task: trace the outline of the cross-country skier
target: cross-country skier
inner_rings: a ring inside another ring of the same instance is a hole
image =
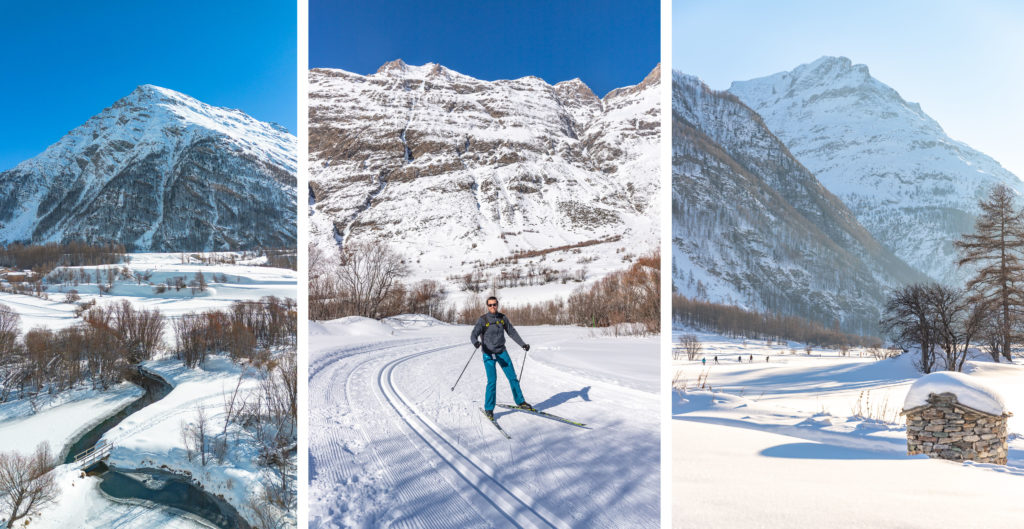
[[[509,355],[505,347],[505,332],[527,352],[531,347],[523,341],[506,316],[497,310],[498,302],[496,297],[492,296],[487,299],[487,306],[488,312],[479,318],[471,333],[471,341],[474,347],[482,347],[483,359],[487,378],[484,411],[488,418],[493,419],[493,410],[496,404],[496,363],[500,366],[508,381],[517,406],[522,409],[535,410],[532,406],[525,401],[520,387]]]
[[[706,365],[706,358],[702,358],[701,361],[702,359],[702,366],[705,365]]]

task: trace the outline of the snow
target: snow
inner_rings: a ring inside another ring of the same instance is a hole
[[[318,322],[310,321],[309,326],[311,335],[333,335],[337,340],[356,338],[362,338],[385,337],[394,334],[393,328],[377,320],[358,316],[350,316],[324,322]]]
[[[259,382],[254,369],[241,367],[222,356],[212,356],[198,369],[186,369],[174,358],[158,358],[144,363],[145,368],[164,377],[175,388],[164,398],[131,415],[102,437],[113,446],[109,462],[122,468],[163,467],[191,474],[208,492],[221,495],[247,519],[250,496],[257,494],[269,477],[256,466],[256,449],[242,437],[231,444],[225,462],[206,466],[186,460],[180,433],[182,419],[192,419],[198,406],[206,410],[212,429],[219,433],[223,423],[225,393],[231,393],[240,379],[242,396],[258,390]],[[74,305],[60,302],[68,289],[79,290],[83,301],[96,300],[99,305],[129,300],[135,307],[157,308],[170,319],[194,311],[228,308],[235,300],[258,300],[266,295],[295,299],[297,276],[296,271],[258,266],[259,258],[248,264],[198,264],[178,253],[130,253],[127,267],[133,275],[151,274],[151,281],[162,281],[170,277],[203,273],[214,287],[204,296],[157,294],[152,286],[132,280],[118,280],[110,294],[101,295],[94,284],[50,286],[50,301],[24,295],[0,294],[0,301],[20,313],[23,332],[36,326],[62,328],[80,323],[73,315]],[[142,389],[126,382],[104,392],[83,388],[39,398],[35,413],[30,402],[21,400],[0,404],[0,452],[12,449],[31,451],[39,441],[47,440],[55,453],[93,426],[142,395]],[[74,527],[169,527],[180,528],[207,527],[206,523],[174,510],[150,504],[130,504],[110,499],[98,489],[99,478],[79,478],[79,470],[64,464],[56,470],[62,491],[57,504],[32,520],[32,527],[51,528]],[[165,341],[173,343],[173,333],[169,324],[165,330]],[[227,275],[227,283],[214,282],[213,275]],[[275,354],[295,354],[293,350],[278,350]],[[107,267],[81,267],[91,271]],[[294,525],[294,511],[287,516]]]
[[[943,371],[931,373],[920,378],[909,389],[904,404],[904,409],[907,410],[928,404],[928,396],[935,394],[950,393],[955,394],[959,403],[971,408],[993,415],[1001,415],[1008,411],[1003,399],[999,393],[987,385],[978,377],[956,372]]]
[[[1018,527],[1024,508],[1016,498],[1024,480],[1024,423],[1011,416],[1008,466],[955,462],[906,455],[906,430],[900,407],[921,375],[914,367],[911,353],[884,360],[874,360],[867,351],[854,348],[845,357],[837,350],[813,348],[808,356],[803,344],[734,339],[711,333],[677,329],[673,333],[693,332],[703,344],[706,362],[673,360],[675,388],[672,407],[673,463],[673,523],[676,528],[730,527],[782,528],[832,526],[840,519],[843,526],[894,529],[946,526],[1007,528]],[[964,367],[974,381],[1002,395],[1008,410],[1024,409],[1024,389],[1020,388],[1024,364],[993,364],[986,355],[974,354]]]
[[[37,529],[61,529],[71,527],[86,529],[130,528],[209,529],[210,525],[177,510],[158,506],[148,502],[125,502],[110,498],[99,489],[100,479],[96,477],[81,477],[81,471],[63,464],[54,471],[60,488],[59,501],[45,509],[42,515],[27,518],[30,527]]]
[[[837,527],[921,529],[940,527],[983,527],[989,529],[1019,528],[1024,515],[1024,506],[1019,499],[1024,472],[1016,470],[1001,471],[981,465],[959,465],[951,462],[930,460],[923,456],[913,457],[800,439],[793,436],[687,420],[674,420],[671,425],[675,447],[672,466],[673,496],[672,526],[676,529]]]
[[[18,451],[28,455],[41,442],[49,443],[51,452],[63,459],[63,450],[79,436],[143,395],[142,388],[126,382],[103,392],[83,387],[51,396],[45,395],[38,397],[37,409],[33,410],[32,404],[26,399],[15,400],[0,404],[0,452]]]
[[[19,313],[23,331],[38,326],[57,329],[74,325],[80,321],[74,315],[75,305],[62,302],[66,293],[71,290],[78,291],[82,302],[96,301],[99,306],[129,300],[136,308],[159,309],[163,315],[172,318],[196,311],[228,309],[234,301],[257,301],[264,296],[295,299],[297,272],[292,270],[246,264],[237,265],[219,264],[182,263],[182,253],[135,253],[130,255],[128,264],[73,267],[61,267],[69,269],[83,269],[93,275],[98,268],[102,272],[111,267],[118,268],[127,267],[136,278],[143,274],[151,274],[149,284],[132,279],[118,279],[109,294],[101,294],[95,283],[73,285],[47,284],[47,300],[27,295],[0,293],[0,303],[7,305]],[[187,282],[202,272],[210,285],[210,291],[193,293],[187,288],[177,291],[171,288],[162,294],[156,294],[155,285],[173,277],[186,276]],[[213,275],[225,275],[228,281],[222,283],[215,281]],[[218,255],[227,256],[231,252],[223,252]]]
[[[310,179],[317,193],[310,208],[311,244],[335,256],[340,241],[375,243],[384,240],[407,261],[412,272],[407,281],[438,280],[448,289],[449,301],[464,306],[474,295],[464,291],[460,278],[477,270],[485,281],[532,267],[570,274],[586,269],[586,284],[627,266],[636,256],[658,248],[658,135],[658,92],[656,83],[625,89],[599,100],[581,82],[552,86],[535,77],[497,81],[477,80],[435,64],[415,66],[393,61],[367,77],[331,68],[310,71],[311,127],[331,130],[332,138],[360,138],[354,146],[360,153],[339,157],[331,146],[310,154]],[[502,290],[501,294],[532,303],[564,297],[583,282],[557,280]],[[515,254],[538,250],[553,251],[511,263],[502,261]],[[590,241],[601,241],[591,246],[553,250]]]
[[[338,339],[352,334],[336,322],[310,334],[309,426],[310,472],[309,499],[310,527],[567,527],[659,527],[659,487],[658,338],[612,338],[585,328],[548,326],[516,328],[531,348],[522,372],[523,352],[512,344],[509,352],[522,381],[525,398],[539,409],[587,423],[591,429],[583,429],[499,407],[495,416],[513,439],[505,440],[482,416],[484,374],[479,356],[469,343],[469,325],[408,325],[409,316],[383,322],[395,328],[393,336]],[[510,401],[508,383],[498,380],[498,402]],[[471,363],[457,386],[451,389],[467,359]],[[354,319],[353,326],[366,324]]]
[[[209,357],[203,366],[189,370],[174,358],[143,363],[144,367],[166,379],[174,388],[167,396],[133,414],[105,434],[102,439],[114,446],[108,464],[121,468],[172,468],[178,473],[186,472],[203,484],[206,491],[222,496],[246,518],[252,518],[245,515],[250,497],[259,489],[266,478],[255,464],[257,453],[253,446],[239,438],[231,444],[226,461],[202,465],[197,456],[192,462],[187,461],[181,434],[182,421],[192,421],[199,408],[204,410],[209,420],[210,431],[218,436],[223,428],[225,401],[241,379],[240,394],[243,399],[259,390],[259,381],[254,370],[244,369],[223,356]]]
[[[165,197],[176,201],[173,207],[181,207],[187,199],[170,192],[173,185],[183,183],[172,178],[182,153],[206,141],[221,155],[217,163],[223,164],[224,181],[212,182],[214,188],[231,187],[224,193],[242,197],[256,193],[263,202],[263,211],[278,217],[286,208],[294,212],[296,193],[295,183],[277,173],[297,174],[297,138],[278,125],[261,122],[237,110],[210,106],[175,90],[144,84],[71,131],[41,153],[0,174],[7,207],[2,241],[56,242],[82,238],[83,232],[103,240],[120,240],[137,248],[150,248],[158,230],[165,247],[174,247],[167,240],[186,240],[198,228],[178,225],[175,218],[165,224]],[[280,228],[284,232],[278,240],[270,236],[253,242],[238,223],[218,225],[219,217],[208,219],[235,244],[216,244],[216,248],[263,245],[259,241],[294,240],[294,229]],[[145,170],[153,187],[151,196],[132,188],[116,189],[120,179],[132,182],[131,170]],[[109,215],[124,217],[124,222],[112,227],[96,213],[98,207],[112,210]],[[218,208],[210,197],[202,197],[202,210],[213,217],[218,217]],[[247,171],[239,168],[242,160],[254,161],[257,169]],[[212,235],[206,246],[214,249]],[[230,213],[239,215],[236,204]]]
[[[823,57],[789,71],[731,84],[729,91],[760,114],[766,124],[816,177],[848,206],[872,235],[912,266],[941,282],[959,283],[970,274],[968,268],[957,269],[953,241],[973,228],[974,217],[980,213],[978,202],[997,184],[1007,185],[1019,195],[1024,192],[1022,181],[992,158],[951,137],[916,104],[905,101],[896,90],[871,76],[866,65],[856,65],[846,57]]]

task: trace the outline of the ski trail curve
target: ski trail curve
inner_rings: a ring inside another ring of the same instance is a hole
[[[387,402],[411,429],[413,434],[446,464],[450,466],[467,485],[517,527],[526,528],[547,528],[570,529],[571,526],[540,505],[530,496],[514,487],[504,485],[495,478],[495,470],[450,439],[439,427],[418,412],[394,384],[393,371],[396,366],[411,359],[460,345],[454,345],[428,350],[398,358],[385,365],[379,372],[378,385]]]

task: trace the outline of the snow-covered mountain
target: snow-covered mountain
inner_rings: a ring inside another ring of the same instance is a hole
[[[697,78],[673,71],[673,283],[677,291],[690,297],[812,319],[830,326],[837,321],[848,331],[875,332],[887,289],[923,277],[878,242],[858,223],[853,214],[808,171],[769,130],[757,114],[729,93],[713,91]]]
[[[137,251],[191,251],[295,246],[296,239],[296,138],[278,125],[261,122],[237,110],[214,107],[183,94],[164,88],[144,84],[72,131],[38,155],[0,174],[0,242],[26,241],[37,242],[62,241],[119,242]]]
[[[854,65],[846,57],[824,57],[790,71],[742,82],[734,82],[729,90],[762,116],[769,129],[779,137],[802,164],[812,171],[831,192],[840,197],[869,231],[905,261],[935,279],[950,283],[959,283],[952,243],[961,233],[972,231],[978,202],[995,184],[1004,184],[1019,192],[1024,191],[1022,182],[993,159],[947,136],[939,124],[925,113],[918,104],[907,102],[893,89],[871,76],[866,65]]]
[[[536,77],[491,81],[479,80],[436,64],[411,66],[397,59],[366,76],[335,69],[311,69],[309,104],[312,242],[332,252],[352,241],[386,241],[415,263],[415,275],[439,280],[475,270],[492,277],[506,270],[498,260],[535,251],[534,265],[566,270],[587,268],[590,273],[625,267],[629,257],[658,247],[659,66],[637,85],[614,90],[600,99],[579,78],[551,85]]]

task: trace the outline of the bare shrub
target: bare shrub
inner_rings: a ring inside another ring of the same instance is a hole
[[[0,497],[0,502],[7,516],[7,526],[12,528],[16,521],[31,514],[40,512],[43,508],[55,501],[60,491],[51,472],[56,466],[56,459],[51,455],[49,445],[44,442],[37,446],[35,452],[28,457],[17,452],[7,453],[0,453],[0,491],[5,492]]]
[[[679,342],[686,356],[687,360],[693,361],[698,359],[703,348],[702,344],[695,334],[689,333],[679,336]]]

